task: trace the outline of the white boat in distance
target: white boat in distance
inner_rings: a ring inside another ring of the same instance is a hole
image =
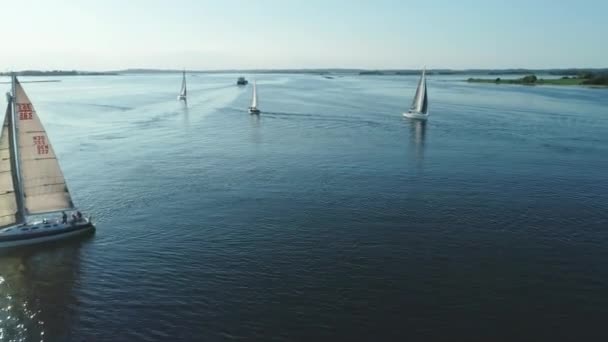
[[[187,98],[186,75],[184,69],[183,74],[182,83],[180,92],[178,96],[177,97],[178,100],[186,100]]]
[[[412,104],[408,112],[402,114],[406,117],[414,119],[426,120],[429,114],[428,111],[428,97],[426,84],[425,69],[423,69],[416,91]]]
[[[252,114],[259,114],[261,113],[259,109],[257,108],[258,104],[257,87],[255,80],[253,84],[252,102],[250,107],[249,108],[249,113]]]
[[[90,218],[83,216],[74,206],[52,145],[35,109],[17,78],[12,75],[12,93],[7,94],[8,104],[0,137],[0,249],[33,244],[63,239],[95,231]],[[39,215],[52,214],[57,216],[54,220],[41,219],[31,222],[27,219],[33,215]],[[68,218],[66,212],[72,212],[72,217]],[[59,215],[63,210],[63,216]]]

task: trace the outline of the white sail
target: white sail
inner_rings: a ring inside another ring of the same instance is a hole
[[[258,103],[257,88],[255,80],[253,86],[253,90],[252,99],[251,108],[257,109]]]
[[[410,109],[412,111],[421,113],[426,114],[428,102],[426,91],[426,85],[425,70],[423,70],[420,80],[419,80],[415,95]]]
[[[428,108],[428,94],[426,84],[426,80],[424,80],[423,89],[424,94],[422,98],[422,102],[420,112],[424,114],[427,114]]]
[[[183,72],[182,87],[181,85],[180,95],[178,96],[186,98],[185,97],[187,96],[186,78],[185,69]]]
[[[26,214],[37,214],[47,212],[63,210],[70,210],[74,208],[64,177],[48,136],[31,102],[19,82],[15,79],[15,118],[19,164],[20,181]]]
[[[10,134],[10,128],[11,104],[9,103],[4,120],[0,137],[0,227],[11,225],[17,223],[17,218],[18,210],[13,179],[12,157],[10,139],[12,138],[12,134]]]

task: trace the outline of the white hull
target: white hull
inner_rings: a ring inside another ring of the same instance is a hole
[[[403,116],[407,118],[414,119],[423,120],[427,120],[429,115],[428,113],[424,114],[425,113],[415,112],[407,112],[403,113]]]
[[[70,223],[65,224],[56,222],[48,222],[46,223],[40,222],[23,226],[16,226],[5,228],[0,230],[0,250],[5,249],[38,244],[67,239],[80,235],[88,234],[92,232],[96,229],[88,219],[83,219],[82,221],[74,224]]]
[[[177,98],[179,100],[186,100],[186,96],[184,95],[178,95]]]

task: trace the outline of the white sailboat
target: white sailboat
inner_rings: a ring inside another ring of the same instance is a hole
[[[178,96],[177,97],[178,100],[186,100],[187,98],[186,75],[184,69],[183,74],[182,83],[180,92]]]
[[[253,84],[252,102],[250,107],[249,108],[249,113],[252,114],[260,114],[260,110],[257,108],[258,104],[257,87],[255,80]]]
[[[423,69],[422,74],[418,83],[416,93],[409,111],[402,114],[406,117],[414,119],[426,120],[429,114],[428,111],[428,97],[426,84],[425,69]]]
[[[7,94],[8,104],[0,137],[0,249],[33,244],[62,239],[94,231],[94,227],[90,218],[83,216],[74,206],[62,172],[50,141],[33,105],[16,77],[12,75],[12,93]],[[30,220],[31,216],[56,213],[59,217],[59,212],[63,212],[62,217],[51,220],[44,219]],[[72,212],[72,218],[68,218],[66,212]]]

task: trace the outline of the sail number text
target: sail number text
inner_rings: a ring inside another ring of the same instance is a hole
[[[37,153],[40,155],[49,153],[49,146],[47,142],[46,141],[46,136],[33,136],[34,145],[35,145],[37,149]]]
[[[33,116],[33,108],[31,104],[29,103],[25,103],[27,104],[18,104],[19,120],[32,120]]]

